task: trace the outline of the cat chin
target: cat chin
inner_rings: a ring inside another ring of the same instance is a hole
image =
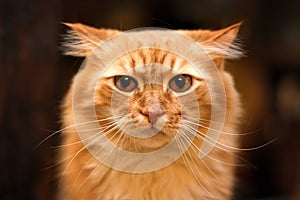
[[[160,130],[161,129],[154,127],[156,126],[151,125],[145,129],[142,133],[143,134],[150,135],[159,134]]]
[[[165,134],[161,128],[162,127],[158,127],[154,125],[150,125],[142,127],[137,128],[139,129],[134,129],[130,131],[127,131],[126,134],[136,137],[145,139],[150,138],[156,135],[165,135]]]

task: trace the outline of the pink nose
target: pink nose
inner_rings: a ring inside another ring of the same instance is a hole
[[[154,125],[159,118],[161,116],[165,114],[165,112],[163,108],[160,104],[155,104],[150,106],[145,107],[141,110],[141,114],[147,117],[149,122]]]

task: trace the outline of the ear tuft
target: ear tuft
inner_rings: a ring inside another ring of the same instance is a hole
[[[244,54],[242,48],[241,49],[242,44],[240,40],[238,39],[237,35],[242,22],[235,24],[223,29],[217,30],[215,31],[205,30],[187,31],[185,34],[200,43],[201,45],[208,53],[210,55],[214,58],[219,58],[236,59],[244,56]]]
[[[242,42],[238,38],[234,38],[236,39],[231,43],[225,42],[226,41],[220,42],[215,42],[217,41],[211,42],[203,43],[203,48],[214,58],[222,57],[228,59],[238,59],[244,57],[244,51],[242,47]]]
[[[213,37],[208,40],[203,42],[203,44],[205,48],[208,52],[210,54],[214,57],[224,57],[228,59],[237,59],[243,57],[244,55],[242,48],[242,44],[237,35],[238,35],[239,30],[242,23],[243,22],[240,22],[223,29],[216,31],[212,31],[213,33]]]
[[[62,23],[65,25],[69,28],[70,28],[67,32],[67,33],[64,37],[64,41],[62,44],[64,54],[67,55],[75,56],[84,57],[90,54],[100,43],[118,33],[118,31],[117,30],[107,29],[98,29],[85,25],[78,23]]]

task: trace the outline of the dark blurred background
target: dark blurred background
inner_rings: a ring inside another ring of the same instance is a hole
[[[244,48],[247,52],[247,58],[237,61],[227,62],[227,69],[233,73],[236,81],[237,88],[241,92],[245,110],[242,131],[256,131],[248,136],[242,136],[242,147],[258,146],[278,137],[276,141],[265,147],[257,150],[243,153],[243,155],[253,166],[239,168],[235,199],[300,199],[300,75],[300,1],[232,0],[223,1],[219,0],[168,0],[164,1],[152,0],[121,1],[113,0],[109,1],[51,0],[46,1],[0,0],[0,196],[0,200],[19,199],[53,199],[57,186],[55,175],[56,149],[50,147],[59,144],[60,137],[53,137],[34,150],[34,147],[54,130],[59,129],[59,106],[72,77],[78,69],[82,59],[62,56],[58,46],[66,29],[60,22],[79,22],[98,27],[116,28],[123,30],[140,27],[153,26],[175,29],[222,28],[243,20],[243,25],[239,34],[244,44]]]

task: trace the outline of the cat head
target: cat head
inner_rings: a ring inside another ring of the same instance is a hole
[[[212,127],[211,121],[218,121],[220,125],[226,121],[226,111],[232,85],[231,81],[224,71],[223,64],[225,58],[239,58],[242,54],[238,44],[234,42],[241,23],[217,31],[203,30],[180,30],[176,31],[156,29],[138,30],[124,32],[108,29],[97,29],[81,24],[65,24],[71,28],[65,44],[65,54],[75,56],[87,57],[82,68],[75,77],[73,85],[73,115],[76,124],[83,124],[87,122],[96,122],[78,127],[78,131],[87,148],[95,153],[100,152],[92,149],[104,148],[110,149],[115,147],[133,153],[142,153],[157,152],[168,145],[169,149],[164,156],[169,156],[177,148],[180,153],[192,143],[202,144],[210,130],[223,130],[218,124]],[[210,133],[212,137],[217,137],[217,133]],[[85,130],[95,130],[93,134]],[[169,147],[173,140],[175,145]],[[177,135],[183,135],[182,137],[177,139]],[[112,144],[108,148],[107,143]]]

